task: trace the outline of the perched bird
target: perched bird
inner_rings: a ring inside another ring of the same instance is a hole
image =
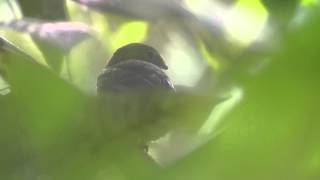
[[[161,124],[164,122],[160,119],[163,114],[162,104],[164,100],[169,98],[175,91],[174,87],[168,76],[163,72],[168,68],[160,54],[152,47],[141,43],[132,43],[122,47],[115,51],[115,52],[97,79],[97,93],[102,104],[99,106],[102,112],[102,113],[109,112],[110,119],[115,123],[110,124],[110,126],[117,127],[112,130],[123,129],[127,129],[126,132],[133,130],[139,135],[136,139],[139,145],[143,145],[147,142],[158,138],[167,132],[171,128]]]
[[[97,80],[97,92],[99,95],[110,92],[140,92],[152,90],[165,90],[174,91],[174,87],[170,80],[163,70],[167,70],[168,68],[164,61],[158,52],[152,47],[144,44],[138,43],[131,43],[120,48],[115,52],[108,63],[103,71],[99,76]]]

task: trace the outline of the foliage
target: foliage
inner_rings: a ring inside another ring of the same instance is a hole
[[[315,1],[281,1],[268,0],[254,1],[240,0],[236,1],[154,0],[93,1],[85,0],[49,1],[45,0],[23,1],[8,0],[0,2],[0,28],[0,86],[0,179],[224,179],[320,179],[319,115],[318,109],[320,85],[319,78],[319,59],[320,25],[319,3]],[[177,86],[177,94],[162,93],[148,94],[108,95],[102,99],[95,96],[95,84],[97,76],[114,50],[130,42],[144,42],[152,45],[161,52],[169,66],[169,75]],[[246,14],[266,15],[252,23],[261,27],[250,27]],[[149,157],[138,147],[140,142],[150,142]],[[255,34],[256,38],[245,36],[244,41],[238,39],[242,34],[241,27]],[[156,98],[160,102],[152,107],[149,103]]]

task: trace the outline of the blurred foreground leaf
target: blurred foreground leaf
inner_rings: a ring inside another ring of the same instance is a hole
[[[160,92],[155,94],[135,94],[121,95],[111,94],[101,99],[86,96],[71,85],[60,78],[54,73],[39,64],[28,55],[8,41],[1,39],[2,46],[1,60],[5,67],[6,77],[12,92],[0,99],[0,106],[2,125],[6,130],[1,133],[2,142],[7,148],[0,153],[6,155],[6,160],[1,162],[1,166],[6,166],[3,176],[8,178],[15,176],[22,178],[28,176],[33,177],[50,177],[62,179],[76,179],[80,177],[90,179],[111,166],[121,170],[122,175],[135,179],[152,176],[158,168],[153,162],[148,159],[138,145],[159,137],[172,129],[179,128],[186,128],[195,132],[208,117],[214,107],[219,101],[214,101],[215,97],[187,93],[183,94],[164,94]],[[82,170],[75,175],[71,172]],[[17,143],[11,145],[11,140]],[[6,164],[13,164],[7,167]]]
[[[62,63],[63,57],[69,53],[73,47],[87,39],[94,37],[94,33],[92,29],[84,23],[76,22],[49,22],[41,20],[35,19],[26,18],[24,19],[14,20],[7,22],[0,22],[0,28],[6,28],[25,33],[30,34],[33,39],[37,44],[46,59],[48,64],[54,69],[59,71],[61,67]]]
[[[320,148],[318,141],[320,125],[319,120],[320,116],[318,108],[320,97],[318,93],[320,89],[319,74],[319,53],[318,48],[320,40],[319,32],[320,28],[319,24],[320,16],[318,9],[313,9],[303,25],[290,34],[283,45],[281,51],[272,57],[272,62],[262,71],[254,76],[244,76],[239,72],[233,77],[244,87],[244,100],[234,111],[227,116],[225,120],[232,123],[222,135],[205,145],[201,150],[197,151],[176,164],[160,175],[157,179],[199,179],[235,179],[284,179],[315,180],[320,178],[319,152]]]

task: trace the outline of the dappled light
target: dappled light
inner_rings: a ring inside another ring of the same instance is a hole
[[[264,0],[96,0],[2,0],[0,6],[0,179],[74,180],[78,179],[91,180],[109,179],[116,180],[144,179],[175,180],[179,179],[228,180],[284,179],[315,180],[320,179],[320,123],[319,104],[320,81],[319,60],[320,4],[318,0],[294,0],[288,1]]]

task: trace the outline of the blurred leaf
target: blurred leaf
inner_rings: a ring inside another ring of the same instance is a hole
[[[54,47],[59,49],[64,52],[68,52],[73,47],[77,44],[88,38],[93,36],[93,32],[91,28],[84,23],[74,22],[48,22],[40,20],[34,19],[22,19],[20,20],[13,20],[8,22],[4,22],[0,23],[0,27],[14,29],[14,30],[30,34],[34,39],[38,40],[51,45]]]
[[[16,131],[12,136],[18,138],[17,143],[17,147],[22,146],[21,151],[21,157],[17,160],[20,162],[5,173],[14,175],[15,170],[18,177],[21,172],[24,178],[24,170],[32,176],[36,176],[40,174],[37,169],[40,162],[43,158],[41,154],[45,152],[49,154],[50,149],[58,151],[57,143],[61,145],[67,142],[70,132],[62,130],[72,127],[72,120],[70,117],[76,104],[83,101],[83,98],[79,98],[80,93],[44,67],[38,64],[28,55],[7,41],[1,38],[2,49],[6,50],[1,52],[3,62],[5,66],[6,73],[6,77],[10,85],[11,93],[4,98],[8,99],[5,102],[1,101],[0,106],[2,123],[5,127],[11,124],[17,128],[9,128]],[[14,163],[13,159],[16,155],[14,153],[20,154],[13,146],[8,146],[9,150],[13,151],[12,155],[7,157],[7,161],[1,163]],[[38,151],[38,160],[30,158],[31,149]],[[9,141],[12,138],[10,134],[3,133]],[[27,164],[27,168],[23,167]],[[55,159],[58,157],[51,157]]]
[[[3,44],[1,48],[7,51],[3,52],[2,59],[6,71],[6,75],[11,88],[12,92],[22,104],[29,104],[28,108],[32,113],[30,119],[25,117],[30,120],[48,119],[47,114],[50,114],[51,111],[56,110],[55,117],[51,117],[51,118],[63,120],[64,113],[71,112],[67,109],[73,106],[67,105],[74,102],[75,98],[81,94],[70,85],[63,81],[44,67],[38,64],[27,54],[4,39],[1,40]],[[50,133],[52,123],[58,123],[58,121],[41,121],[33,123],[37,126],[41,125],[44,131],[38,133]],[[64,104],[61,105],[60,98],[67,97]],[[45,136],[37,135],[37,139]],[[50,93],[52,92],[57,92],[54,94]],[[31,118],[33,115],[36,118]],[[28,125],[34,124],[32,123]]]
[[[261,0],[263,4],[268,10],[270,13],[271,14],[277,16],[281,15],[281,13],[286,13],[290,14],[295,11],[300,0],[285,0],[281,1],[271,0]]]
[[[46,22],[41,20],[31,19],[22,19],[20,20],[13,20],[8,22],[4,22],[0,23],[0,27],[4,28],[8,28],[25,33],[30,34],[33,39],[37,44],[40,49],[43,53],[46,59],[48,64],[56,70],[60,71],[62,61],[64,55],[68,54],[72,48],[86,39],[94,37],[92,29],[88,26],[82,23],[76,22]]]
[[[49,0],[18,0],[21,9],[24,16],[25,17],[30,17],[43,19],[48,20],[64,20],[66,19],[66,15],[64,9],[64,0],[57,0],[53,1]]]
[[[268,11],[273,22],[272,21],[272,25],[277,27],[278,28],[283,28],[287,26],[288,22],[292,19],[296,12],[300,2],[300,0],[284,0],[280,1],[272,0],[261,0],[261,1]]]
[[[320,126],[319,121],[320,115],[317,109],[319,104],[319,70],[320,64],[318,60],[319,55],[318,46],[320,37],[318,33],[320,28],[319,23],[319,10],[315,8],[313,14],[308,14],[308,19],[300,29],[292,33],[286,40],[283,49],[273,57],[272,63],[263,70],[260,74],[244,78],[238,74],[234,77],[244,88],[244,98],[242,103],[233,110],[226,118],[230,125],[222,135],[208,143],[202,148],[171,167],[154,177],[160,179],[196,179],[225,179],[289,179],[314,180],[320,178],[319,153],[318,139]],[[196,167],[195,164],[202,164]]]
[[[123,0],[119,1],[115,0],[72,0],[90,8],[100,11],[104,13],[114,13],[119,15],[126,16],[132,18],[137,18],[147,20],[156,20],[160,18],[168,17],[173,16],[179,16],[183,15],[187,12],[181,5],[181,0],[165,0],[161,1],[155,0]]]

